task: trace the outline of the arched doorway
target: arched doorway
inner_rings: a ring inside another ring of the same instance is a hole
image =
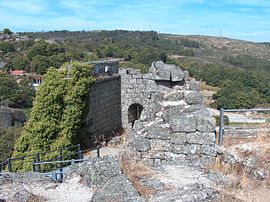
[[[129,106],[128,111],[128,123],[131,123],[132,124],[132,128],[136,119],[137,121],[140,118],[142,110],[143,110],[143,106],[139,104],[135,103],[137,104],[133,104]]]

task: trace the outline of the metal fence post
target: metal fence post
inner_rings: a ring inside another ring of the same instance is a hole
[[[63,180],[63,163],[60,163],[60,182],[64,181]],[[61,147],[59,148],[60,156],[60,161],[63,161],[63,148]]]
[[[35,172],[35,161],[33,161],[32,164],[32,172]]]
[[[12,165],[11,158],[8,158],[8,171],[11,172],[12,172]]]
[[[40,154],[38,151],[36,154],[36,162],[39,163],[40,162]],[[34,171],[41,172],[41,168],[40,164],[37,165],[37,169]]]
[[[219,134],[219,145],[222,145],[223,139],[223,134],[224,120],[224,110],[222,107],[220,110],[220,119]]]
[[[83,154],[81,150],[80,144],[78,144],[78,159],[83,159]]]
[[[100,146],[97,146],[97,157],[100,157]]]

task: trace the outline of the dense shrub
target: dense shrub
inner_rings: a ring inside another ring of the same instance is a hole
[[[83,65],[77,62],[72,62],[74,63],[64,65],[60,71],[54,68],[50,68],[45,76],[44,76],[42,85],[38,89],[33,105],[28,122],[23,131],[15,146],[15,150],[12,156],[18,156],[36,153],[39,151],[53,150],[75,144],[79,143],[78,133],[81,127],[81,122],[86,105],[91,85],[94,81],[90,74],[91,74],[91,68],[87,65]],[[15,162],[14,167],[15,170],[21,170],[25,171],[30,169],[31,162],[25,160],[23,163],[19,162]],[[49,154],[43,158],[50,158]]]
[[[0,145],[0,162],[7,159],[7,158],[11,156],[15,142],[19,137],[21,134],[22,128],[17,126],[16,127],[14,126],[15,127],[4,128],[0,128],[0,140],[1,138]]]

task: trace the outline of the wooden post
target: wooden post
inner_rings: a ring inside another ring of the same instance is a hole
[[[222,107],[220,110],[220,119],[219,134],[219,145],[222,145],[223,139],[223,134],[224,120],[224,110]]]

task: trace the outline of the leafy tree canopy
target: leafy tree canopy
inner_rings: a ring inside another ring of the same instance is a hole
[[[38,89],[29,120],[15,146],[15,150],[12,156],[17,156],[31,154],[38,151],[53,150],[63,146],[63,147],[78,143],[79,141],[78,132],[81,127],[82,116],[86,106],[88,95],[91,85],[95,81],[91,76],[91,68],[87,65],[83,65],[77,62],[72,63],[63,65],[60,70],[53,68],[49,68],[43,79],[43,83]],[[14,165],[14,170],[29,170],[31,163],[26,161],[22,164],[18,163]],[[66,79],[67,74],[71,77]],[[45,156],[48,158],[51,156]]]

